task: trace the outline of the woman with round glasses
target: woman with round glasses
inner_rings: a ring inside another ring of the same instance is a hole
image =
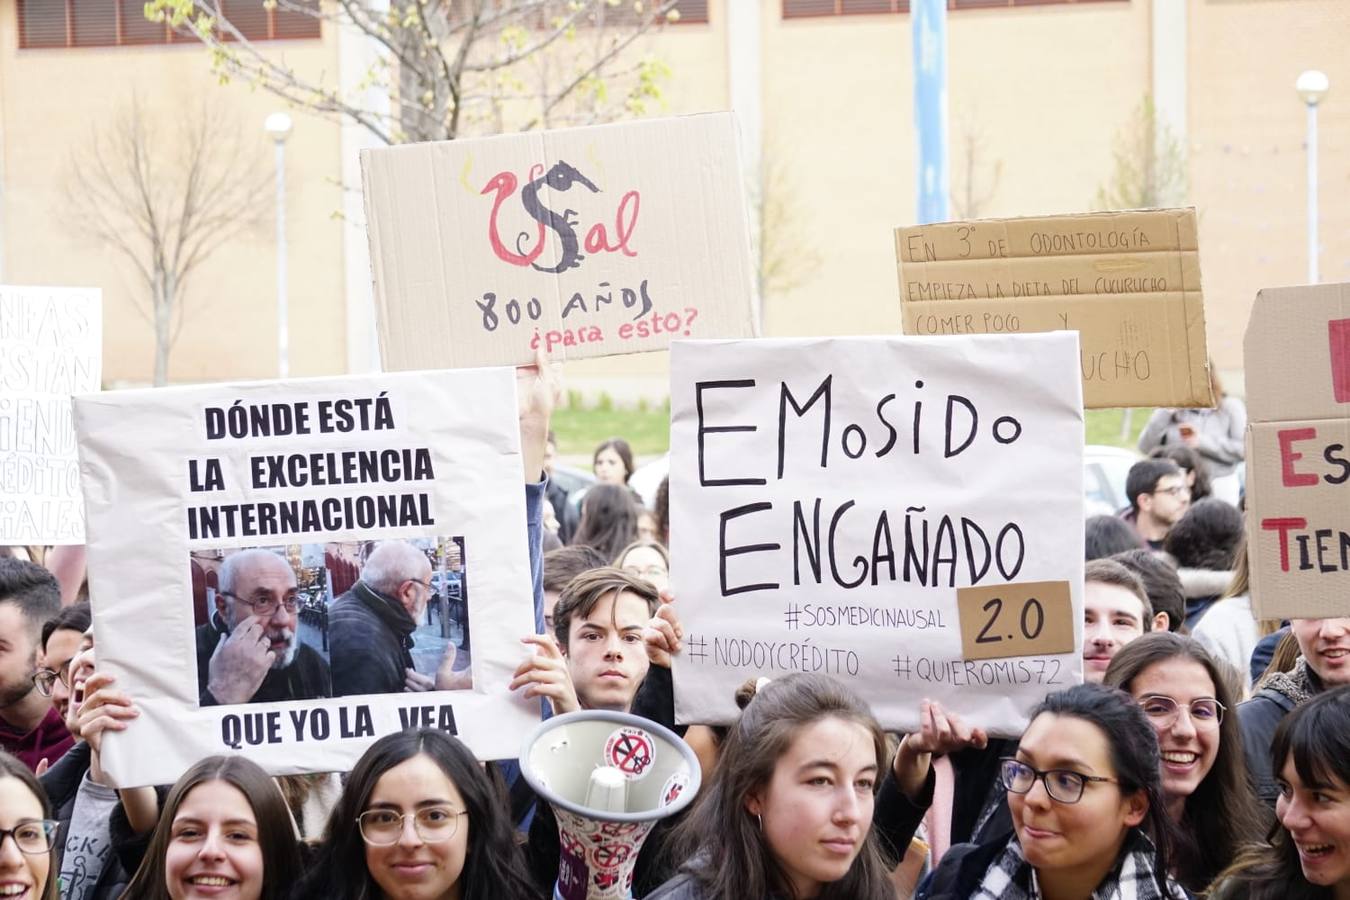
[[[999,779],[1007,790],[1014,832],[984,844],[966,844],[953,847],[915,893],[918,900],[996,900],[1118,898],[1161,900],[1185,896],[1167,874],[1173,827],[1163,808],[1157,742],[1145,715],[1131,697],[1117,690],[1086,683],[1049,696],[1035,709],[1015,755],[1002,760]]]
[[[293,822],[279,788],[257,764],[238,756],[210,756],[189,769],[171,788],[143,860],[121,900],[281,900],[286,897],[297,876],[300,863]]]
[[[52,865],[58,823],[51,818],[51,811],[45,794],[32,772],[23,764],[7,753],[0,752],[0,889],[5,897],[17,897],[23,900],[58,900],[58,879]]]
[[[456,739],[434,729],[400,731],[378,740],[358,761],[330,818],[325,838],[303,880],[292,895],[297,900],[374,900],[532,900],[538,896],[527,876],[523,857],[514,839],[509,809],[470,752]]]
[[[1242,845],[1261,836],[1261,817],[1255,796],[1249,786],[1233,685],[1240,676],[1225,670],[1197,640],[1169,632],[1154,632],[1137,639],[1119,651],[1105,674],[1105,684],[1123,689],[1135,698],[1156,732],[1161,753],[1163,795],[1169,817],[1179,828],[1173,855],[1175,877],[1189,891],[1202,892],[1220,871],[1230,865]]]

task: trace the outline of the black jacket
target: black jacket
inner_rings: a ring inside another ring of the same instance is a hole
[[[330,657],[332,661],[334,696],[403,693],[406,681],[406,670],[414,667],[410,649],[417,624],[400,604],[381,595],[360,581],[334,602],[329,611]]]
[[[977,890],[990,866],[1002,854],[1011,833],[985,843],[975,844],[966,843],[952,846],[943,856],[938,866],[920,883],[914,895],[917,900],[966,900]]]
[[[1260,800],[1273,808],[1279,793],[1273,770],[1271,756],[1271,745],[1275,731],[1285,716],[1295,708],[1295,700],[1282,693],[1267,688],[1258,691],[1248,700],[1240,704],[1237,708],[1245,756],[1250,777]]]
[[[282,668],[269,670],[258,690],[248,702],[252,703],[332,697],[329,664],[319,653],[307,644],[300,643],[291,664]],[[218,706],[220,702],[208,691],[209,663],[218,644],[228,633],[218,613],[214,614],[211,621],[196,629],[196,643],[200,706]]]

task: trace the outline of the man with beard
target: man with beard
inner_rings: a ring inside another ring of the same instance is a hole
[[[220,570],[215,612],[210,622],[196,629],[200,706],[321,698],[332,696],[329,663],[314,649],[298,642],[297,585],[295,573],[285,559],[273,551],[259,548],[238,551],[226,557]]]
[[[414,643],[413,634],[422,618],[432,591],[432,565],[425,552],[404,541],[390,541],[379,544],[366,560],[357,583],[333,603],[329,618],[330,654],[337,663],[333,687],[336,696],[471,688],[471,676],[467,670],[454,672],[455,646],[451,643],[435,677],[417,673],[411,653]]]
[[[41,566],[27,561],[5,557],[0,559],[0,748],[14,755],[32,769],[43,759],[53,763],[72,746],[73,740],[51,700],[37,690],[36,679],[42,625],[61,611],[60,588],[54,576]]]

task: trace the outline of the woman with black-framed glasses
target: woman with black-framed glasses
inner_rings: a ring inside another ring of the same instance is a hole
[[[1166,631],[1147,634],[1118,651],[1105,675],[1105,683],[1125,690],[1136,699],[1156,733],[1160,747],[1163,797],[1170,817],[1179,828],[1173,855],[1173,874],[1188,891],[1200,892],[1231,863],[1245,844],[1260,839],[1262,816],[1256,796],[1249,785],[1241,732],[1235,709],[1238,699],[1234,686],[1242,677],[1219,662],[1195,639]]]
[[[0,750],[0,885],[11,891],[18,885],[25,891],[17,895],[25,900],[58,900],[58,879],[53,869],[55,841],[58,823],[51,818],[51,809],[45,793],[32,773],[24,764]]]
[[[329,821],[326,836],[304,878],[291,895],[296,900],[412,900],[490,900],[535,900],[538,896],[526,874],[524,857],[515,841],[509,808],[469,750],[458,739],[430,728],[393,733],[375,742],[355,765]]]
[[[1035,710],[1014,756],[1002,759],[999,772],[1013,821],[1013,831],[987,843],[954,846],[914,895],[921,900],[1089,900],[1179,900],[1186,895],[1168,876],[1173,827],[1163,807],[1157,741],[1143,711],[1130,696],[1119,690],[1087,684],[1049,695]]]

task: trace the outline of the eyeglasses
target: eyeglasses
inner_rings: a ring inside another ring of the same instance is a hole
[[[1153,494],[1167,494],[1173,497],[1190,496],[1191,490],[1188,486],[1183,484],[1170,487],[1157,489],[1151,492]]]
[[[1043,771],[1037,770],[1013,758],[1002,758],[1000,768],[1000,778],[1003,785],[1008,791],[1019,794],[1028,794],[1038,779],[1042,782],[1050,799],[1066,804],[1077,803],[1081,798],[1088,782],[1115,783],[1115,779],[1089,775],[1066,769],[1058,769]]]
[[[649,578],[659,576],[668,576],[669,572],[667,568],[663,566],[654,566],[642,567],[626,566],[623,570],[627,573],[640,578]]]
[[[39,693],[45,697],[52,697],[54,684],[58,679],[67,689],[71,686],[63,673],[44,668],[39,670],[32,676],[32,680]]]
[[[1148,695],[1139,699],[1139,704],[1154,726],[1160,728],[1170,728],[1179,718],[1181,705],[1173,698],[1163,695]],[[1214,698],[1199,698],[1188,704],[1189,717],[1196,728],[1216,728],[1221,724],[1226,707]]]
[[[398,842],[402,836],[406,819],[412,816],[416,835],[425,843],[438,843],[450,840],[456,834],[460,817],[466,815],[467,811],[457,811],[447,807],[431,807],[404,814],[389,810],[369,810],[356,817],[360,832],[365,842],[373,846],[389,846]]]
[[[417,584],[421,586],[429,592],[433,592],[434,588],[430,581],[426,582],[416,579],[406,579],[405,581]]]
[[[297,596],[289,596],[282,601],[278,601],[273,598],[258,600],[249,599],[230,592],[218,591],[218,596],[232,597],[239,602],[250,608],[253,614],[264,618],[274,615],[281,606],[289,613],[294,613],[298,611],[299,602]]]
[[[12,836],[18,849],[24,854],[37,855],[49,852],[53,846],[53,840],[60,823],[54,820],[33,820],[22,822],[11,829],[0,829],[0,846],[2,846],[5,838]]]

